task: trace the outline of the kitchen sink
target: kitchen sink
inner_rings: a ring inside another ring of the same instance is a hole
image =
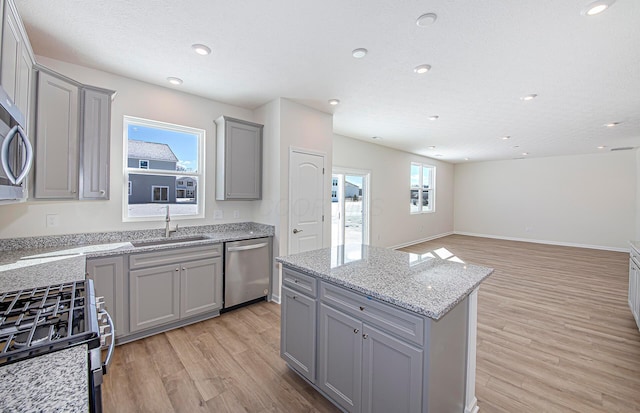
[[[162,245],[171,244],[177,244],[189,242],[207,240],[211,238],[202,235],[200,236],[196,236],[181,238],[170,238],[158,240],[142,241],[136,241],[130,243],[135,247],[142,247]]]

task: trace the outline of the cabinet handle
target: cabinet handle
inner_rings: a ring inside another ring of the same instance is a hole
[[[186,268],[184,267],[181,268],[183,269],[181,270],[186,271]]]
[[[358,308],[362,311],[366,310],[365,309],[365,307],[361,306]]]
[[[291,297],[295,300],[297,297],[294,295]]]
[[[294,280],[294,284],[295,282],[297,285],[298,281],[299,280]]]
[[[179,270],[179,268],[176,268],[175,271],[178,272]]]
[[[368,334],[363,334],[363,339],[367,339],[368,338]]]
[[[98,192],[102,195],[104,195],[106,191],[105,190],[101,190]]]
[[[358,329],[354,329],[354,334],[356,334],[360,331]]]

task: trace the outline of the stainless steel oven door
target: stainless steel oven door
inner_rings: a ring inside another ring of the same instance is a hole
[[[102,308],[103,300],[101,304],[99,301],[98,323],[100,327],[100,336],[101,346],[93,349],[89,350],[89,409],[90,413],[102,413],[102,390],[103,376],[107,374],[108,369],[111,363],[115,346],[115,331],[113,321],[107,311]],[[107,347],[107,354],[104,363],[102,357],[102,349]],[[110,339],[108,345],[107,344],[108,339]]]

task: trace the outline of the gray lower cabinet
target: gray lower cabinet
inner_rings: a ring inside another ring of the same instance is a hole
[[[182,248],[137,254],[132,254],[129,258],[129,314],[130,332],[134,333],[222,309],[222,247],[220,243],[213,246]]]
[[[320,307],[319,340],[318,351],[319,377],[319,387],[323,391],[347,411],[352,412],[361,412],[362,364],[362,322],[322,303]]]
[[[282,290],[282,307],[281,332],[282,338],[281,355],[288,363],[308,380],[315,383],[316,346],[316,310],[317,300],[283,285]]]
[[[116,257],[96,258],[89,258],[86,262],[86,269],[87,277],[93,280],[96,296],[100,296],[104,297],[106,310],[109,312],[115,325],[115,337],[126,335],[128,331],[125,312],[129,309],[125,299],[125,291],[124,256],[114,256]]]

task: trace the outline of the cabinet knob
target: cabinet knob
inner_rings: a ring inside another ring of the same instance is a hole
[[[299,280],[294,280],[294,284],[295,282],[297,285],[298,281]]]
[[[294,299],[295,301],[296,297],[295,294],[294,296],[293,294],[292,299]]]
[[[367,339],[368,338],[368,334],[363,334],[363,339]]]
[[[178,272],[179,270],[179,268],[176,268],[175,271]]]
[[[356,334],[360,331],[358,329],[354,329],[354,334]]]
[[[74,190],[73,188],[71,191],[72,194],[75,194],[76,192],[75,188]]]
[[[102,195],[104,195],[106,191],[105,190],[101,190],[98,192]]]
[[[186,268],[184,267],[181,268],[183,269],[181,270],[186,271]]]
[[[360,311],[364,311],[365,309],[365,307],[361,306],[359,307]]]
[[[227,196],[231,196],[231,193],[227,193]]]

